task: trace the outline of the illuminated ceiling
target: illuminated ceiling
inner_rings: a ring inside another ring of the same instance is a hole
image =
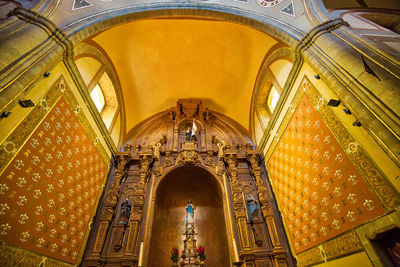
[[[120,79],[126,112],[126,128],[127,132],[140,122],[152,115],[176,105],[178,98],[194,98],[201,99],[204,105],[234,119],[247,129],[249,128],[249,115],[252,92],[262,61],[272,46],[278,43],[275,39],[249,27],[227,22],[218,21],[183,19],[154,19],[133,22],[112,28],[91,39],[104,49],[113,64]]]

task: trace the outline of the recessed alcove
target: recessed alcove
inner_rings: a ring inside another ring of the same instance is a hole
[[[193,166],[185,166],[176,169],[167,174],[160,183],[157,189],[154,210],[154,214],[152,226],[148,266],[154,267],[171,265],[170,252],[175,244],[177,245],[181,254],[183,246],[183,238],[185,219],[185,207],[190,198],[195,206],[194,216],[197,233],[197,245],[204,244],[206,248],[206,262],[208,266],[229,266],[230,264],[222,195],[220,186],[216,179],[209,172],[202,168]]]

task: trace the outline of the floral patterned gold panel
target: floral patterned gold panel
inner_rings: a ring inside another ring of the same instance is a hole
[[[22,147],[18,153],[4,170],[0,178],[0,240],[9,244],[70,263],[76,264],[84,238],[88,230],[88,226],[107,170],[106,165],[64,97],[61,97]]]
[[[343,233],[359,225],[384,214],[384,209],[346,153],[305,94],[304,94],[298,106],[267,164],[270,172],[270,177],[273,183],[296,253],[301,252]],[[351,146],[347,149],[357,149],[357,145]]]

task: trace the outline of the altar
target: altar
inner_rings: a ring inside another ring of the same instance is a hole
[[[171,252],[171,259],[173,262],[173,266],[205,266],[205,260],[206,258],[205,253],[205,249],[204,245],[197,246],[196,234],[196,229],[194,217],[194,210],[195,208],[191,200],[189,200],[185,208],[186,212],[185,221],[185,230],[183,234],[184,238],[183,243],[182,255],[179,255],[179,250],[175,247]]]

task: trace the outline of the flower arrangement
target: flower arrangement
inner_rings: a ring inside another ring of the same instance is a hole
[[[201,245],[196,249],[198,254],[200,258],[200,261],[204,261],[206,259],[205,252],[205,246],[203,245]]]
[[[179,258],[179,254],[178,247],[176,246],[174,246],[171,252],[171,257],[170,257],[173,262],[176,263],[178,262]]]

